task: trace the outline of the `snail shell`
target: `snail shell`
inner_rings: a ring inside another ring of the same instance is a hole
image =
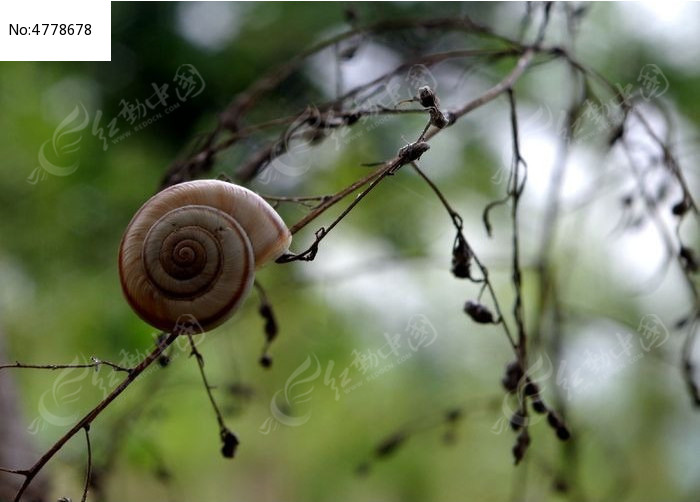
[[[174,185],[155,195],[142,206],[129,223],[121,242],[119,256],[119,269],[122,289],[129,304],[142,319],[158,329],[168,332],[174,331],[182,320],[194,318],[205,331],[220,325],[229,318],[247,295],[253,283],[255,269],[285,253],[291,240],[291,234],[278,214],[264,199],[248,189],[226,182],[214,180],[199,180]]]

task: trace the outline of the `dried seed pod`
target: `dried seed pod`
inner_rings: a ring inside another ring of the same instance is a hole
[[[446,422],[451,423],[455,423],[461,419],[463,415],[461,410],[457,408],[450,410],[446,413],[445,418]]]
[[[539,387],[533,382],[528,377],[524,390],[525,395],[530,397],[535,396],[539,394]]]
[[[221,450],[222,455],[226,458],[233,458],[239,442],[236,436],[231,431],[227,429],[223,429],[221,432],[221,439],[223,444]]]
[[[550,411],[547,416],[547,420],[549,424],[552,428],[557,428],[561,425],[561,421],[558,416],[554,411]]]
[[[550,426],[554,429],[557,436],[560,440],[565,441],[570,438],[570,432],[564,423],[558,415],[554,411],[550,410],[547,415],[547,420]]]
[[[272,342],[276,337],[278,332],[278,328],[276,320],[272,309],[269,304],[263,303],[259,309],[259,313],[265,321],[264,329],[267,342]]]
[[[435,107],[429,108],[430,124],[439,129],[446,127],[449,123],[449,118],[441,111]]]
[[[422,141],[416,141],[418,142],[411,143],[399,149],[398,154],[397,154],[405,163],[409,163],[418,160],[422,155],[424,153],[430,149],[430,145],[426,142]]]
[[[492,314],[488,308],[479,303],[471,301],[466,301],[464,308],[464,312],[475,322],[481,324],[489,324],[494,323],[494,319]]]
[[[404,433],[399,432],[387,438],[381,443],[377,446],[375,450],[375,454],[376,458],[383,458],[389,456],[395,452],[405,441],[407,437]]]
[[[273,362],[272,357],[268,354],[266,353],[261,356],[259,360],[259,364],[264,368],[269,368],[271,367]]]
[[[532,406],[535,412],[542,414],[546,413],[548,410],[544,402],[538,398],[536,398],[532,400]]]
[[[526,423],[527,419],[519,409],[518,411],[514,412],[510,419],[510,425],[513,430],[516,431],[520,430]]]
[[[424,108],[439,108],[439,100],[435,93],[428,85],[420,87],[418,91],[418,100]]]
[[[510,393],[515,393],[517,389],[519,383],[523,376],[523,371],[518,361],[512,361],[506,366],[506,370],[501,382],[504,388]]]
[[[452,266],[451,270],[454,276],[460,278],[471,278],[470,272],[471,256],[466,240],[460,234],[456,239],[452,254]]]
[[[565,425],[561,425],[560,427],[556,429],[556,434],[559,439],[563,441],[569,440],[570,436],[570,432],[566,426]]]
[[[679,251],[679,255],[685,269],[692,273],[696,273],[700,269],[700,265],[697,260],[697,258],[693,250],[685,246],[682,246]]]
[[[686,214],[690,207],[688,200],[685,198],[673,205],[671,210],[673,215],[680,216]]]
[[[527,429],[523,429],[519,434],[516,440],[516,442],[512,449],[512,451],[514,458],[514,462],[516,465],[523,459],[526,452],[531,442],[531,439]]]

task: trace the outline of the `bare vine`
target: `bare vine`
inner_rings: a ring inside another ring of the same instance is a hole
[[[263,195],[274,205],[294,203],[309,211],[289,227],[292,234],[296,234],[354,195],[329,223],[318,227],[310,244],[300,252],[282,256],[277,263],[314,260],[324,239],[380,184],[401,173],[406,165],[418,174],[446,210],[456,233],[452,246],[452,273],[457,277],[481,286],[477,298],[465,302],[464,313],[474,322],[501,328],[515,359],[507,366],[502,382],[506,392],[518,398],[518,408],[509,423],[517,434],[512,453],[516,464],[523,460],[532,440],[528,431],[530,410],[545,415],[557,438],[565,442],[572,436],[560,400],[555,397],[554,405],[547,404],[536,383],[527,375],[529,350],[539,350],[546,309],[550,309],[557,337],[563,329],[563,314],[556,298],[557,281],[550,257],[556,223],[560,213],[559,196],[569,146],[574,140],[575,124],[586,98],[602,100],[593,88],[598,85],[615,100],[623,115],[608,146],[625,151],[648,217],[654,224],[670,256],[682,273],[693,304],[681,324],[687,330],[681,353],[681,371],[693,403],[700,408],[700,392],[692,356],[700,319],[700,298],[694,277],[700,266],[693,250],[681,240],[680,229],[683,222],[698,217],[698,208],[671,144],[652,128],[644,111],[601,74],[575,59],[570,48],[544,45],[553,3],[543,5],[543,20],[532,44],[522,41],[531,20],[531,6],[524,18],[518,41],[498,34],[468,18],[390,20],[360,26],[354,19],[352,28],[307,49],[258,79],[219,114],[218,124],[186,159],[173,163],[163,177],[161,187],[209,174],[215,166],[217,155],[260,133],[272,133],[263,146],[252,151],[235,174],[237,181],[250,182],[287,151],[291,141],[301,139],[323,142],[331,131],[351,128],[366,118],[388,115],[417,115],[426,117],[425,127],[409,143],[397,139],[395,156],[380,163],[370,172],[330,194],[305,196]],[[462,217],[435,183],[420,166],[424,155],[429,159],[430,141],[473,111],[501,98],[507,99],[513,155],[505,195],[484,208],[483,221],[487,234],[491,235],[490,211],[505,205],[509,207],[511,244],[510,279],[515,299],[509,312],[497,295],[486,264],[465,235]],[[575,95],[567,112],[561,157],[551,188],[537,265],[540,294],[537,306],[538,317],[529,325],[525,318],[519,214],[521,198],[526,186],[528,165],[522,154],[515,88],[520,78],[536,64],[542,65],[563,60],[580,81],[585,92]],[[247,124],[248,114],[266,94],[278,88],[313,55],[333,47],[339,63],[339,44],[356,36],[371,37],[385,32],[420,29],[436,32],[460,31],[497,44],[498,48],[465,48],[416,56],[367,83],[345,91],[338,77],[335,100],[259,123]],[[367,104],[377,87],[417,64],[428,66],[452,60],[476,60],[483,63],[514,60],[508,72],[488,90],[449,109],[442,108],[436,92],[427,85],[407,103],[418,103],[421,108],[374,106]],[[126,375],[119,385],[49,448],[32,466],[22,469],[0,468],[4,472],[25,478],[14,500],[19,502],[30,483],[52,458],[76,435],[84,430],[87,447],[87,468],[82,500],[86,501],[92,473],[92,451],[89,432],[92,422],[121,394],[182,335],[176,332],[159,336],[154,348],[134,367],[126,367],[93,357],[91,363],[38,365],[17,362],[0,364],[0,370],[21,369],[111,368]],[[680,189],[683,196],[670,209],[677,218],[677,227],[669,229],[659,214],[659,202],[645,189],[643,177],[630,154],[630,145],[624,129],[629,120],[636,119],[657,148],[661,166]],[[451,434],[468,409],[456,406],[441,414],[439,419],[392,434],[377,446],[373,454],[375,459],[390,456],[415,432],[446,424]],[[233,457],[239,442],[225,423],[206,375],[204,357],[188,333],[190,347],[218,423],[223,457]],[[261,364],[270,366],[269,345],[277,334],[277,323],[264,289],[256,282],[266,338]],[[571,29],[585,12],[568,12]],[[562,339],[556,338],[548,349],[557,350]]]

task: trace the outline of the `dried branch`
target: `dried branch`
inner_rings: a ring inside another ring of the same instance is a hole
[[[241,122],[246,113],[253,107],[262,96],[278,87],[288,77],[309,57],[342,41],[356,36],[411,29],[420,29],[440,31],[460,31],[492,39],[508,45],[510,47],[517,47],[518,43],[494,33],[490,29],[465,18],[417,19],[406,19],[382,21],[362,27],[357,27],[321,42],[298,54],[286,62],[275,68],[249,86],[247,90],[239,94],[220,116],[216,128],[206,135],[199,152],[183,162],[176,162],[168,169],[161,184],[161,189],[173,184],[191,179],[208,171],[213,164],[213,158],[219,148],[214,147],[217,139],[224,130],[231,130],[235,136],[241,129]],[[231,136],[227,142],[226,147],[233,145],[240,138]],[[243,172],[240,177],[242,181],[255,175]],[[347,93],[339,98],[341,102],[353,94]],[[265,158],[262,153],[259,158]]]
[[[482,277],[474,282],[482,282],[489,293],[492,302],[498,318],[496,322],[502,325],[506,336],[513,350],[517,352],[517,344],[504,317],[494,288],[490,279],[488,269],[479,258],[478,255],[468,243],[467,239],[463,236],[462,217],[451,206],[442,192],[414,161],[411,165],[414,169],[429,186],[438,197],[450,216],[457,232],[458,239],[464,242],[467,248],[470,257],[478,267]]]
[[[312,129],[311,134],[318,134],[320,138],[330,130],[345,127],[350,127],[358,123],[362,118],[399,114],[425,113],[425,110],[414,109],[389,108],[382,106],[373,106],[366,108],[357,108],[357,102],[353,103],[349,110],[337,109],[347,100],[365,90],[373,88],[392,77],[416,65],[423,65],[430,67],[438,63],[449,59],[462,58],[484,57],[496,60],[501,58],[520,54],[522,51],[518,49],[496,50],[456,50],[415,58],[378,77],[371,82],[359,86],[350,91],[336,101],[323,105],[311,113],[308,108],[294,116],[290,123],[296,122],[300,125],[306,125]],[[236,178],[242,182],[250,181],[266,166],[274,159],[286,153],[293,135],[288,130],[283,132],[277,140],[271,142],[265,147],[255,152],[236,171]],[[211,148],[212,153],[217,152],[232,145],[229,140]]]
[[[115,371],[128,373],[132,371],[132,368],[127,368],[111,362],[98,359],[94,357],[91,357],[92,363],[78,364],[50,364],[46,365],[26,364],[18,362],[2,364],[0,366],[0,370],[9,368],[32,369],[43,369],[52,370],[76,368],[94,368],[99,369],[102,365],[112,367]]]
[[[91,474],[92,468],[92,452],[89,433],[90,425],[88,424],[83,427],[85,434],[87,450],[88,455],[87,462],[85,483],[81,501],[85,502],[87,498],[88,489],[90,485]]]
[[[317,218],[327,210],[350,194],[369,183],[368,188],[364,191],[326,228],[320,228],[316,233],[316,237],[312,244],[303,252],[292,255],[286,255],[278,259],[278,263],[286,263],[299,260],[310,261],[314,259],[320,242],[360,200],[380,182],[385,177],[393,174],[406,164],[416,160],[429,148],[427,142],[443,129],[434,128],[425,135],[424,141],[420,141],[407,145],[400,150],[396,157],[384,163],[371,173],[353,183],[330,197],[326,196],[324,200],[308,214],[290,227],[290,232],[294,234]],[[535,52],[529,49],[518,59],[514,69],[501,81],[478,98],[455,111],[450,111],[453,123],[468,112],[486,104],[510,89],[532,61]]]
[[[516,463],[523,459],[531,441],[528,429],[528,401],[535,412],[544,414],[559,439],[566,440],[570,434],[562,416],[544,403],[538,387],[526,373],[528,353],[540,331],[545,308],[551,300],[554,324],[557,332],[563,323],[554,273],[549,264],[555,228],[560,211],[559,195],[566,166],[566,155],[574,130],[574,123],[587,95],[571,100],[561,157],[550,186],[538,266],[540,289],[539,309],[533,337],[529,336],[524,317],[519,218],[520,202],[527,176],[527,166],[521,152],[514,86],[532,65],[557,60],[567,60],[573,75],[579,75],[593,98],[590,83],[597,82],[613,95],[625,116],[611,139],[611,145],[620,144],[626,151],[648,214],[669,252],[683,272],[694,303],[687,320],[688,330],[682,350],[684,378],[696,405],[700,406],[700,394],[691,357],[700,321],[700,298],[692,274],[699,266],[691,250],[681,242],[679,227],[688,215],[698,216],[698,209],[668,138],[659,137],[634,101],[596,71],[578,62],[567,47],[543,47],[553,3],[542,4],[543,18],[531,46],[499,35],[467,18],[380,21],[360,28],[353,20],[352,29],[317,44],[291,58],[256,80],[221,113],[217,124],[187,160],[173,164],[163,178],[162,187],[201,175],[213,167],[217,154],[260,132],[276,131],[280,136],[253,152],[236,173],[238,180],[250,181],[275,159],[288,152],[292,140],[322,141],[330,130],[348,128],[369,117],[422,113],[428,120],[417,140],[401,148],[393,158],[380,163],[376,169],[332,194],[316,196],[263,196],[273,204],[294,203],[309,208],[309,212],[289,228],[294,235],[352,194],[358,194],[327,226],[318,227],[311,245],[301,253],[281,256],[279,263],[314,260],[321,241],[379,184],[409,164],[437,196],[450,217],[456,232],[453,248],[453,274],[481,285],[477,300],[465,303],[465,313],[477,323],[501,325],[516,358],[508,367],[503,383],[509,393],[517,395],[519,407],[510,424],[518,434],[513,451]],[[430,147],[429,140],[464,116],[506,94],[509,104],[513,159],[505,197],[486,205],[483,221],[490,236],[489,212],[496,207],[510,203],[512,259],[510,263],[511,281],[516,296],[511,311],[516,330],[510,328],[486,267],[463,234],[463,220],[435,184],[416,163]],[[376,106],[367,104],[380,85],[416,64],[431,66],[447,60],[477,58],[481,61],[494,61],[517,56],[516,64],[501,80],[483,94],[455,108],[443,111],[431,88],[408,101],[421,103],[422,109]],[[428,30],[466,32],[498,42],[500,49],[462,49],[413,57],[368,83],[345,90],[342,79],[340,43],[348,39],[417,28]],[[249,113],[267,93],[282,85],[311,56],[330,47],[336,55],[335,99],[318,107],[255,124],[244,124]],[[34,369],[99,368],[103,365],[127,374],[125,379],[28,469],[0,469],[26,478],[14,501],[19,501],[34,477],[81,429],[85,431],[88,459],[82,502],[86,500],[93,472],[89,428],[94,419],[157,359],[163,361],[164,352],[177,338],[176,334],[162,335],[152,352],[131,369],[92,357],[92,363],[68,365],[1,364],[0,369],[19,368]],[[663,165],[681,189],[684,197],[671,209],[678,218],[675,233],[667,227],[658,213],[658,204],[644,187],[644,173],[639,172],[631,159],[629,142],[624,133],[625,120],[635,116],[658,149]],[[224,457],[233,457],[239,440],[226,426],[204,370],[204,359],[189,334],[189,343],[217,421]],[[261,363],[269,367],[268,346],[277,334],[277,324],[264,290],[256,283],[260,299],[260,313],[265,321],[266,340]],[[419,427],[405,427],[375,447],[374,458],[385,458],[396,452]],[[437,421],[453,428],[466,411],[455,407]],[[571,35],[584,7],[566,11]],[[530,24],[532,8],[528,4],[519,39],[523,38]],[[486,291],[496,316],[480,301]],[[473,277],[470,265],[475,264],[480,277]],[[573,445],[566,450],[573,456]],[[555,344],[562,343],[558,333]]]
[[[92,423],[107,407],[114,400],[133,383],[135,379],[145,371],[165,350],[169,346],[175,341],[178,335],[177,333],[168,334],[162,343],[157,343],[155,348],[137,365],[129,371],[125,379],[106,397],[80,420],[45,452],[37,461],[34,465],[27,469],[13,472],[25,476],[25,480],[15,496],[15,502],[20,502],[22,495],[35,477],[39,472],[72,437],[76,435],[79,431]]]
[[[223,456],[227,458],[232,458],[235,454],[235,450],[239,443],[237,438],[226,425],[222,414],[213,395],[211,386],[208,382],[204,368],[204,358],[197,348],[192,336],[193,335],[187,334],[191,350],[191,355],[195,357],[204,386],[211,404],[216,416],[219,427],[219,431],[222,442],[222,446],[221,451]]]
[[[259,360],[260,364],[265,368],[270,368],[272,364],[272,358],[269,353],[269,349],[272,343],[276,339],[278,332],[278,324],[264,287],[256,280],[254,285],[258,293],[260,303],[258,312],[265,322],[264,327],[265,341],[263,347],[262,354]]]

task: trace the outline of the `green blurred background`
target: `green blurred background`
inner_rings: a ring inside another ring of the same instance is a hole
[[[700,493],[700,415],[692,409],[678,370],[681,335],[671,327],[690,307],[681,277],[673,267],[661,282],[653,277],[664,256],[652,224],[621,232],[615,225],[629,215],[618,201],[634,184],[621,160],[605,153],[606,130],[573,147],[563,197],[566,210],[553,258],[568,281],[559,293],[568,315],[563,338],[565,361],[592,385],[573,388],[566,401],[576,452],[561,446],[544,422],[532,426],[533,443],[524,466],[512,467],[513,433],[497,431],[504,401],[499,380],[512,352],[499,328],[475,326],[461,312],[463,302],[478,295],[479,286],[455,279],[449,272],[454,229],[439,202],[415,173],[407,169],[381,185],[323,242],[315,262],[268,266],[256,276],[266,288],[280,324],[280,336],[271,349],[275,364],[268,371],[257,363],[264,337],[254,294],[230,322],[203,337],[201,348],[215,393],[241,443],[235,460],[221,458],[218,429],[194,360],[177,350],[169,367],[148,372],[94,422],[91,433],[99,486],[91,496],[101,500],[342,500],[383,501],[508,500],[515,491],[529,500],[696,500]],[[122,298],[117,274],[117,250],[122,232],[138,207],[155,192],[168,165],[185,156],[231,100],[264,73],[320,40],[348,28],[344,10],[353,7],[360,24],[385,19],[467,16],[516,38],[526,4],[418,3],[113,3],[112,8],[112,61],[108,63],[3,63],[0,72],[0,170],[0,329],[9,362],[64,363],[95,357],[122,363],[153,346],[153,330],[137,318]],[[696,142],[699,123],[698,5],[653,6],[593,4],[580,24],[576,55],[617,84],[636,83],[640,68],[651,62],[661,68],[670,85],[662,99],[676,123],[674,143],[693,190],[697,188]],[[488,240],[481,222],[481,209],[506,189],[498,174],[510,160],[507,102],[499,99],[435,138],[421,163],[465,218],[466,236],[491,270],[499,298],[510,312],[510,239],[507,212],[494,212],[495,238]],[[535,66],[517,85],[524,155],[531,169],[521,217],[527,318],[531,321],[537,291],[533,269],[545,196],[556,154],[558,121],[571,98],[568,69],[558,62]],[[402,115],[360,123],[351,142],[330,140],[265,174],[250,186],[264,193],[303,195],[332,193],[368,172],[361,164],[388,159],[424,127],[422,116]],[[18,386],[23,419],[37,452],[44,450],[100,399],[113,374],[104,367],[99,372],[2,370]],[[415,30],[362,39],[356,55],[342,66],[346,84],[363,82],[417,54],[440,50],[499,46],[492,40],[457,33],[439,34]],[[202,93],[105,150],[92,129],[98,115],[104,128],[124,104],[153,95],[152,84],[170,83],[181,64],[193,64],[206,84]],[[273,119],[334,97],[332,51],[313,59],[261,101],[248,118],[251,123]],[[514,59],[467,67],[462,59],[439,65],[433,73],[443,103],[448,109],[476,96],[508,71]],[[82,106],[90,120],[73,155],[80,165],[71,175],[34,178],[39,150],[68,115]],[[634,333],[646,314],[656,314],[670,333],[669,341],[635,361],[623,355],[602,373],[586,368],[587,355],[617,351],[616,334]],[[76,437],[49,466],[53,497],[79,498],[85,463],[84,441]],[[419,319],[435,339],[402,363],[387,353],[385,334],[399,334],[405,354],[411,322]],[[266,141],[263,133],[220,155],[210,175],[234,175],[237,165]],[[374,462],[372,451],[388,434],[418,431],[389,458]],[[562,6],[554,6],[547,44],[567,42]],[[358,354],[373,354],[381,374],[368,381],[354,362]],[[577,485],[565,494],[552,489],[560,469],[576,470]],[[444,413],[456,407],[464,412],[451,443],[445,441]],[[304,424],[272,424],[270,400]],[[330,378],[340,385],[344,376],[363,385],[336,397]],[[303,207],[280,206],[281,215],[290,223],[304,215]],[[545,397],[566,379],[561,370],[545,379]],[[295,238],[293,248],[301,251],[312,236],[312,227]],[[682,228],[685,241],[697,245],[697,228]],[[369,460],[369,472],[359,477],[357,467]],[[542,6],[533,6],[533,20],[540,19]]]

